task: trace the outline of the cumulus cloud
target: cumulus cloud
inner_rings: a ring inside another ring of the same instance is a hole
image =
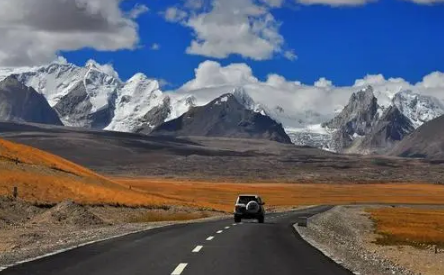
[[[149,9],[143,5],[136,5],[134,9],[129,11],[123,11],[120,7],[121,0],[47,0],[43,1],[27,0],[0,0],[0,66],[12,66],[33,65],[46,63],[55,59],[59,51],[72,51],[84,48],[91,48],[102,51],[113,51],[123,49],[133,49],[139,45],[138,24],[133,20]]]
[[[242,87],[257,102],[265,103],[272,111],[280,107],[285,110],[285,114],[279,117],[287,127],[296,128],[306,124],[314,124],[324,122],[331,118],[347,104],[351,94],[371,85],[380,105],[387,106],[391,104],[391,100],[395,94],[401,91],[408,90],[424,95],[434,96],[444,101],[444,73],[436,72],[425,76],[421,82],[413,84],[401,78],[391,78],[387,79],[382,75],[369,75],[355,81],[355,85],[349,86],[334,86],[332,82],[322,77],[313,85],[307,85],[297,81],[289,80],[279,74],[269,74],[264,82],[255,76],[252,70],[247,64],[234,64],[223,66],[213,61],[207,61],[200,64],[195,71],[195,78],[184,85],[174,93],[196,95],[198,99],[204,98],[208,102],[199,102],[199,104],[205,104],[223,93],[232,92],[235,88]]]
[[[187,18],[188,14],[188,13],[182,10],[177,7],[170,7],[163,13],[166,21],[171,22],[180,22]]]
[[[265,3],[271,7],[278,8],[276,7],[281,7],[283,5],[284,1],[285,0],[260,0]]]
[[[444,0],[404,0],[406,1],[415,2],[413,3],[420,4],[430,5],[444,3]]]
[[[425,88],[444,88],[444,73],[440,72],[434,72],[424,77],[422,82],[421,82],[416,85],[419,85]]]
[[[164,13],[166,20],[172,22],[178,22],[192,30],[194,38],[185,52],[194,55],[199,55],[216,58],[226,58],[231,55],[235,54],[255,60],[264,60],[271,59],[275,54],[280,54],[291,60],[296,60],[296,54],[290,49],[285,49],[285,42],[284,38],[279,31],[281,24],[271,13],[269,9],[282,7],[283,0],[211,0],[210,5],[206,6],[203,1],[193,0],[187,0],[182,8],[176,7],[170,7]]]
[[[217,86],[230,85],[244,85],[258,82],[258,79],[253,76],[252,69],[248,65],[244,64],[233,64],[223,67],[217,62],[211,61],[206,61],[201,63],[195,71],[195,79],[190,81],[184,85],[183,84],[182,90],[192,90]]]
[[[324,77],[321,77],[319,80],[314,83],[314,86],[320,88],[327,88],[333,86],[333,85],[332,81],[328,80]]]
[[[327,5],[335,7],[336,6],[359,6],[367,4],[371,2],[375,2],[379,0],[296,0],[298,3],[306,5]]]

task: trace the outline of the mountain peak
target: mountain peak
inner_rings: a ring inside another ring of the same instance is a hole
[[[210,103],[209,105],[221,105],[225,104],[236,103],[240,105],[239,101],[238,101],[234,95],[235,94],[230,93],[226,93],[215,99],[211,102]]]
[[[284,143],[291,143],[290,139],[280,124],[267,116],[259,114],[248,109],[237,100],[234,94],[228,93],[222,95],[205,106],[195,107],[190,110],[178,118],[167,122],[154,129],[152,133],[158,135],[196,136],[217,137],[241,138],[266,139]]]

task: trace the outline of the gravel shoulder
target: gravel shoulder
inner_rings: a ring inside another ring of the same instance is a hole
[[[375,275],[397,274],[402,275],[414,275],[418,274],[427,275],[433,275],[444,274],[444,258],[442,253],[435,254],[433,250],[421,249],[408,246],[385,246],[375,245],[374,240],[378,237],[374,233],[374,225],[365,209],[369,207],[386,207],[384,206],[338,206],[326,212],[315,216],[310,219],[307,227],[302,227],[295,225],[296,230],[305,240],[338,263],[342,265],[356,274]]]

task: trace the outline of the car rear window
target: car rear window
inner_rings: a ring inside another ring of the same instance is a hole
[[[251,201],[257,201],[256,197],[252,196],[240,196],[238,200],[238,203],[245,204],[246,204]]]

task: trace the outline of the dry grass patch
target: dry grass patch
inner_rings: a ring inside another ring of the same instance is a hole
[[[376,243],[384,245],[410,245],[418,247],[422,247],[430,245],[436,245],[444,249],[444,210],[416,209],[418,208],[380,208],[378,209],[370,209],[366,210],[371,214],[371,219],[375,222],[376,232],[380,237],[376,239]]]
[[[206,182],[181,181],[146,179],[113,179],[123,185],[132,187],[141,192],[162,197],[184,203],[192,203],[198,206],[225,211],[232,211],[235,199],[239,193],[259,193],[265,200],[267,206],[280,207],[303,205],[328,204],[332,205],[366,203],[399,203],[434,204],[444,204],[444,186],[440,185],[420,184],[364,184],[360,185],[354,184],[288,184],[241,184]]]
[[[18,187],[20,199],[35,203],[46,203],[50,204],[55,203],[69,199],[82,204],[112,204],[132,206],[154,206],[174,203],[174,200],[132,190],[94,172],[86,168],[59,157],[37,149],[3,140],[0,139],[0,196],[11,195],[13,186]]]
[[[129,222],[134,223],[160,222],[163,221],[185,221],[204,218],[210,217],[210,215],[204,212],[196,212],[188,213],[184,212],[180,213],[173,213],[158,211],[150,211],[146,213],[135,217],[134,217],[129,220]]]

